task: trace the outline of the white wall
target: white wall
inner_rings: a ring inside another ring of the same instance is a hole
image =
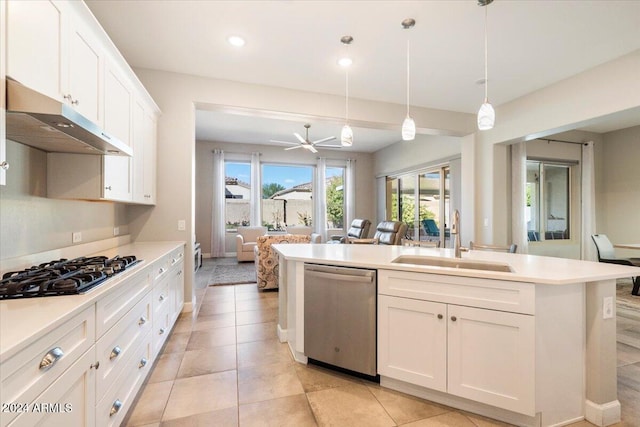
[[[612,243],[640,243],[640,126],[639,126],[603,134],[603,152],[601,168],[596,171],[596,175],[602,183],[601,202],[598,203],[597,220],[597,232],[607,234]],[[617,250],[617,255],[627,257],[639,257],[638,251],[626,250]]]

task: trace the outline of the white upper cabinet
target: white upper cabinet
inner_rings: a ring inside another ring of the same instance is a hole
[[[155,113],[148,111],[141,102],[135,102],[133,114],[133,141],[134,151],[133,174],[133,202],[143,204],[155,204],[156,156],[156,122]]]
[[[7,1],[7,75],[31,88],[58,100],[63,100],[65,79],[63,59],[67,57],[66,51],[65,28],[64,22],[68,17],[68,3],[56,1],[13,1]]]
[[[6,169],[8,169],[9,165],[6,158],[6,117],[5,113],[6,105],[6,88],[5,84],[6,64],[6,37],[0,37],[0,86],[2,90],[0,102],[0,186],[6,184]],[[0,34],[6,34],[6,4],[5,0],[0,0]]]
[[[69,46],[66,61],[68,68],[68,74],[65,98],[67,102],[83,116],[97,124],[102,124],[101,92],[104,55],[99,39],[81,17],[71,12],[69,23]]]
[[[127,145],[131,146],[132,130],[132,109],[133,97],[131,88],[129,82],[125,76],[113,62],[108,61],[105,66],[104,93],[104,127],[106,131]]]

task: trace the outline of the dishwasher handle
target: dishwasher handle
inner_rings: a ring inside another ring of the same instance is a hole
[[[374,281],[374,274],[360,275],[353,275],[337,273],[332,273],[320,271],[312,270],[305,270],[305,276],[310,277],[314,277],[328,279],[339,280],[343,282],[348,282],[371,283]]]

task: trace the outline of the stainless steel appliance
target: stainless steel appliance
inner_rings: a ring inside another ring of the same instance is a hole
[[[370,376],[376,376],[376,299],[377,291],[376,270],[305,264],[304,277],[304,352],[308,358],[345,369]]]
[[[84,293],[102,283],[110,277],[135,265],[140,261],[134,256],[118,256],[111,258],[104,256],[95,256],[93,257],[82,257],[69,260],[65,259],[56,260],[35,266],[19,271],[5,273],[0,282],[0,299],[9,299],[77,294]]]

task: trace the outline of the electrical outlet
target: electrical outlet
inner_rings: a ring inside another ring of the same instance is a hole
[[[81,232],[73,232],[72,235],[72,243],[80,243],[82,240],[82,236]]]
[[[186,228],[186,221],[184,220],[178,220],[178,231],[184,231]]]
[[[120,233],[119,227],[114,227],[113,232],[113,236],[118,236]]]
[[[489,225],[489,220],[488,218],[484,218],[483,225],[484,227],[488,227]]]
[[[605,297],[603,300],[603,319],[608,319],[613,318],[613,297]]]

